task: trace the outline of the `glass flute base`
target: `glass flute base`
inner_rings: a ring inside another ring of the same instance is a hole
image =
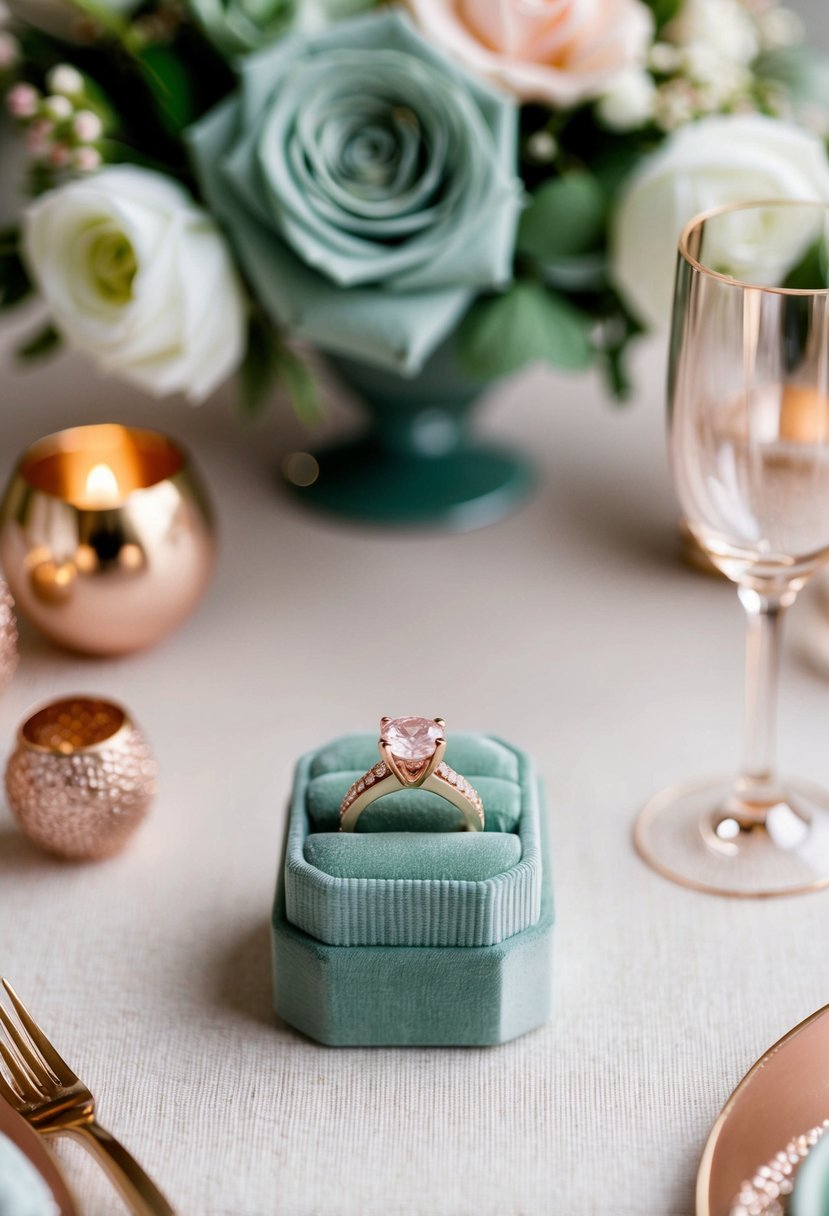
[[[732,777],[679,784],[659,793],[646,804],[635,824],[634,842],[642,858],[663,876],[694,890],[735,897],[767,897],[812,891],[829,886],[829,792],[806,781],[781,779],[773,796],[760,802],[741,797]]]

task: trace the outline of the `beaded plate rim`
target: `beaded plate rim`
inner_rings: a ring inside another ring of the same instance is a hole
[[[759,1175],[759,1162],[771,1159],[782,1146],[809,1134],[802,1129],[820,1126],[828,1112],[829,1096],[826,1085],[811,1084],[820,1057],[824,1066],[829,1058],[829,1005],[824,1005],[788,1031],[757,1059],[731,1093],[714,1122],[704,1147],[696,1180],[695,1216],[725,1216],[738,1197],[742,1180]],[[764,1139],[775,1137],[776,1141],[753,1147],[756,1138],[750,1125],[759,1118],[764,1124],[761,1129]],[[727,1177],[734,1170],[737,1156],[740,1163],[739,1173],[729,1181]]]

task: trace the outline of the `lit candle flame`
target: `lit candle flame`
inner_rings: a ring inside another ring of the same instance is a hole
[[[98,463],[91,468],[86,479],[86,496],[91,507],[102,508],[112,507],[119,504],[121,497],[119,484],[116,476],[110,466],[104,463]]]

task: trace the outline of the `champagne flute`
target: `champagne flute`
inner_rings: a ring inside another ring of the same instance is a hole
[[[711,560],[735,584],[747,618],[745,738],[742,765],[736,778],[705,780],[675,786],[656,795],[642,811],[635,827],[635,842],[642,857],[668,878],[695,889],[737,896],[768,896],[816,889],[829,884],[829,793],[807,782],[779,778],[775,767],[774,737],[781,626],[784,615],[811,574],[829,558],[829,278],[827,274],[829,207],[823,203],[760,202],[720,208],[691,220],[680,237],[671,342],[668,395],[670,452],[678,495],[690,532]]]

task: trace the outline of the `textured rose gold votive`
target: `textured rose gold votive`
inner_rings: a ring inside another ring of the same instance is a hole
[[[146,738],[117,703],[89,697],[78,696],[52,702],[36,711],[19,728],[17,748],[8,762],[5,779],[9,804],[24,833],[37,845],[61,857],[79,860],[104,858],[118,852],[144,817],[157,790],[157,767]]]
[[[18,657],[17,645],[18,635],[13,597],[4,581],[0,580],[0,693],[4,690],[11,680],[17,667]]]

